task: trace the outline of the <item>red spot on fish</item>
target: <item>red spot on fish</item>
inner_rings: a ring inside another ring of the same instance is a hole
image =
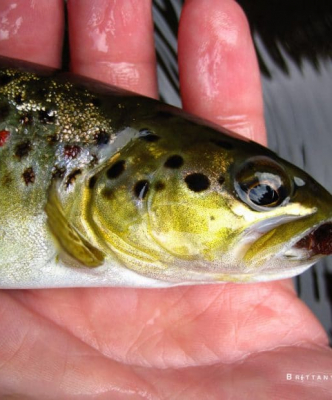
[[[4,146],[10,134],[10,132],[5,130],[1,130],[0,133],[0,147]]]
[[[81,150],[79,146],[75,145],[66,145],[64,148],[64,153],[65,157],[71,159],[75,159],[79,154]]]

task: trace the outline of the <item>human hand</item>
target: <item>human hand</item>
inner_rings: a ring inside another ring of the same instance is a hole
[[[245,285],[227,284],[143,290],[112,288],[33,290],[0,290],[0,398],[47,399],[186,399],[330,399],[331,381],[287,381],[286,374],[332,374],[332,358],[323,329],[308,309],[297,297],[289,280]],[[179,34],[179,63],[183,103],[186,109],[263,143],[265,138],[259,74],[246,19],[234,0],[188,0],[184,7]],[[154,97],[157,93],[150,1],[68,0],[72,69],[77,72]],[[0,54],[54,66],[60,65],[63,18],[61,0],[18,1],[2,0],[0,6]]]

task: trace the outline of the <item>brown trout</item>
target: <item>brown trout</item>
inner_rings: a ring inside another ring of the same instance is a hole
[[[0,288],[34,288],[102,286],[160,287],[183,284],[265,281],[293,276],[302,272],[323,256],[332,253],[332,196],[303,171],[280,158],[270,150],[161,102],[106,85],[100,82],[24,62],[1,58],[0,63]]]

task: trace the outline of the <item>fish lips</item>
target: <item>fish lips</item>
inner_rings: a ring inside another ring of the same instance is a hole
[[[305,262],[310,261],[314,262],[324,256],[332,254],[332,220],[326,220],[295,236],[289,243],[284,245],[275,255],[276,258],[283,259],[289,261],[300,261]],[[245,232],[237,247],[237,256],[244,257],[251,246],[254,243],[265,234],[282,225],[294,222],[306,216],[297,216],[286,215],[271,218],[267,220],[259,222]]]
[[[320,223],[304,232],[293,240],[290,246],[277,255],[280,258],[289,261],[311,262],[312,264],[325,256],[332,254],[332,220],[328,220]]]

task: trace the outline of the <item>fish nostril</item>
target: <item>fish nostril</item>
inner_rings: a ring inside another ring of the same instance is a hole
[[[144,128],[139,131],[140,135],[140,139],[141,139],[147,142],[157,142],[160,138],[160,137],[152,132],[149,129],[145,128]]]

